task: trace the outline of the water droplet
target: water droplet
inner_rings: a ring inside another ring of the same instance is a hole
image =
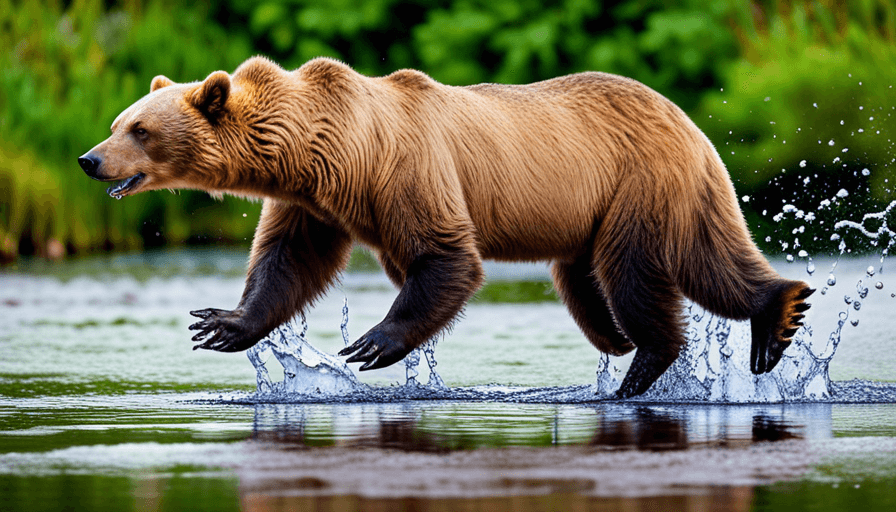
[[[869,266],[866,270],[866,274],[870,277],[874,275],[875,275],[875,270],[873,266]]]
[[[880,281],[879,281],[875,284],[875,288],[879,290],[883,288],[883,283]]]
[[[832,139],[828,141],[828,145],[830,146],[834,146],[835,145],[835,141]]]
[[[798,257],[802,258],[806,258],[808,255],[807,251],[803,250],[800,250],[798,253]]]
[[[787,256],[786,254],[786,260],[789,262],[793,262],[794,260],[794,259],[793,255],[788,254]]]
[[[801,160],[799,164],[799,165],[801,168],[805,168],[807,165],[807,161],[805,160]]]
[[[840,125],[844,125],[845,124],[843,119],[842,121],[841,119],[840,124]]]
[[[867,168],[863,168],[861,172],[863,176],[867,176],[870,175],[870,170]]]
[[[828,289],[826,286],[822,288],[820,292],[822,296],[823,295],[826,295]]]
[[[745,195],[742,197],[742,201],[746,203],[747,202],[749,202],[750,198],[750,196],[749,195]]]
[[[855,300],[852,305],[855,310],[858,311],[860,310],[862,305],[861,301],[857,300]]]
[[[851,323],[854,327],[858,325],[859,324],[859,320],[857,319],[853,319],[855,320],[851,320]]]
[[[835,286],[836,284],[836,278],[833,274],[829,274],[827,281],[828,286]]]
[[[840,235],[835,233],[836,234],[832,234],[830,238],[831,241],[835,241],[840,240]]]
[[[853,301],[853,300],[850,295],[845,295],[844,298],[844,302],[848,305],[852,303]]]
[[[806,270],[809,275],[813,275],[816,269],[816,267],[814,263],[811,258],[809,258]]]
[[[850,194],[845,189],[841,189],[837,192],[836,196],[840,198],[845,198]]]

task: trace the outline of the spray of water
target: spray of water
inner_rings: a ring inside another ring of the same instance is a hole
[[[289,394],[339,396],[364,390],[366,386],[362,384],[343,360],[321,351],[309,343],[306,336],[309,327],[303,317],[283,324],[246,352],[256,371],[257,395],[274,395]],[[405,388],[428,388],[434,390],[449,390],[435,368],[437,364],[433,353],[439,340],[437,335],[413,351],[404,360],[406,375]],[[283,382],[273,382],[265,363],[268,351],[272,352],[275,358],[283,367],[284,378]],[[348,329],[348,306],[345,298],[342,310],[343,316],[340,328],[345,346],[350,344]],[[421,354],[429,367],[429,378],[425,386],[417,382]]]
[[[304,318],[285,323],[277,328],[252,348],[247,351],[247,355],[256,370],[257,394],[290,394],[339,396],[360,390],[365,387],[342,360],[318,350],[308,342],[306,336],[308,327]],[[283,367],[284,379],[280,382],[273,382],[265,365],[266,354],[269,350]],[[343,311],[343,335],[347,339],[346,329],[348,309],[344,304]]]

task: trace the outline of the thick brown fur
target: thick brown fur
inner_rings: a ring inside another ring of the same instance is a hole
[[[712,144],[679,108],[657,93],[633,80],[601,73],[581,73],[529,85],[445,86],[414,70],[402,70],[385,77],[368,78],[330,59],[316,59],[289,73],[264,58],[252,58],[230,75],[217,71],[201,83],[175,84],[161,76],[153,80],[150,94],[117,117],[112,136],[85,156],[88,175],[106,181],[138,177],[114,188],[117,196],[155,189],[190,188],[264,199],[265,205],[253,246],[246,289],[237,309],[196,311],[199,347],[228,351],[249,348],[277,324],[302,311],[331,284],[345,264],[352,239],[375,249],[387,274],[402,290],[386,318],[345,351],[365,369],[391,365],[451,322],[482,282],[481,259],[553,261],[554,286],[580,327],[597,349],[618,355],[639,348],[618,396],[643,393],[675,359],[685,341],[682,302],[686,296],[712,312],[735,319],[754,319],[754,371],[772,368],[801,320],[809,290],[805,283],[781,279],[758,252],[748,232],[727,173]]]

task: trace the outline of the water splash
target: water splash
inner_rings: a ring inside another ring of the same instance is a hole
[[[611,360],[609,354],[602,353],[598,363],[597,372],[597,380],[595,385],[593,386],[594,394],[600,397],[611,397],[619,388],[621,383],[618,377],[620,373],[618,366]]]
[[[311,394],[335,396],[347,394],[360,390],[365,387],[343,361],[332,355],[322,352],[310,344],[306,338],[308,326],[302,317],[300,330],[296,320],[291,320],[278,327],[256,345],[247,351],[247,355],[256,370],[257,394]],[[273,382],[265,365],[264,355],[269,349],[283,368],[284,378],[282,382]],[[343,307],[343,327],[347,322],[347,306]],[[348,333],[343,329],[344,336]]]
[[[429,378],[425,387],[437,390],[448,390],[448,387],[435,369],[437,364],[434,354],[435,348],[439,340],[439,335],[436,335],[419,347],[415,349],[403,360],[406,368],[406,386],[421,386],[416,379],[419,375],[418,367],[422,355],[426,361],[429,369]]]
[[[305,318],[284,323],[248,351],[247,356],[256,370],[256,394],[262,395],[296,394],[307,395],[338,396],[365,390],[367,386],[362,384],[343,360],[319,350],[309,343],[306,337],[308,328]],[[435,336],[413,351],[404,360],[406,375],[405,388],[424,388],[435,391],[448,391],[448,387],[435,369],[437,364],[434,353],[439,337]],[[277,361],[283,366],[284,378],[283,382],[273,382],[265,363],[267,351],[272,351]],[[347,297],[343,302],[340,330],[346,347],[351,343],[347,327],[349,314]],[[426,361],[429,371],[429,378],[425,386],[417,382],[421,357]]]
[[[812,336],[811,328],[807,326],[801,328],[794,337],[793,345],[786,351],[777,367],[771,373],[754,376],[749,370],[751,335],[749,322],[735,322],[709,313],[694,304],[687,307],[689,323],[687,345],[679,358],[639,400],[660,401],[770,402],[804,400],[817,400],[831,397],[832,391],[828,367],[836,351],[845,317],[821,354],[815,354],[807,340]],[[618,369],[611,366],[611,359],[604,357],[599,364],[596,394],[605,396],[618,388]]]

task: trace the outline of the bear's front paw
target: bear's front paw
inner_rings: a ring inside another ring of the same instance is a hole
[[[236,352],[248,349],[257,343],[264,335],[259,335],[248,323],[238,310],[232,311],[210,308],[202,310],[191,311],[190,314],[203,320],[189,326],[189,330],[196,330],[201,331],[192,337],[192,341],[203,343],[196,345],[192,349],[205,349],[223,352]]]
[[[369,331],[357,341],[339,352],[340,356],[352,355],[345,361],[349,363],[356,362],[365,362],[359,369],[362,371],[382,368],[393,364],[403,359],[412,349],[401,342],[399,337],[393,334],[388,334],[382,330],[375,327]]]

